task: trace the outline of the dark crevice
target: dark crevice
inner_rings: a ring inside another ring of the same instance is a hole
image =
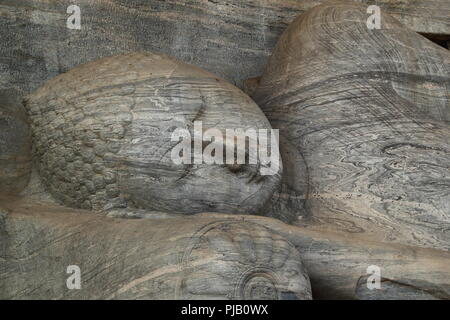
[[[442,47],[447,48],[445,49],[450,49],[450,34],[441,34],[423,33],[419,33],[423,36]]]

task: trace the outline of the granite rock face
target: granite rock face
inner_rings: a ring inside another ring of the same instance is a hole
[[[263,77],[247,80],[244,87],[260,103],[274,127],[281,130],[280,145],[284,169],[274,176],[260,175],[263,165],[236,165],[174,164],[170,154],[177,142],[170,139],[176,127],[192,133],[194,121],[202,121],[203,130],[236,128],[271,129],[270,122],[251,99],[231,84],[203,70],[159,54],[135,53],[97,59],[126,51],[157,50],[204,67],[241,86],[244,79],[259,75],[279,35],[297,14],[322,2],[313,0],[295,1],[171,1],[80,0],[82,30],[66,28],[66,1],[3,0],[0,5],[0,40],[7,45],[0,47],[0,88],[16,88],[0,98],[0,299],[312,299],[450,299],[450,215],[450,102],[450,53],[404,27],[383,11],[380,30],[367,30],[367,5],[376,1],[361,1],[365,6],[339,2],[318,6],[296,19],[280,39]],[[409,0],[378,0],[380,4],[412,30],[430,33],[448,33],[448,0],[421,1]],[[29,180],[31,152],[26,118],[17,98],[42,86],[25,101],[32,125],[35,165],[32,182],[20,197],[3,194],[20,192]],[[69,289],[70,267],[80,269],[80,290]],[[381,289],[369,290],[372,268],[380,270]],[[41,187],[41,182],[63,206],[55,205]],[[237,214],[263,214],[278,219]]]
[[[303,169],[306,180],[293,179],[284,183],[285,194],[294,207],[303,208],[300,214],[302,222],[314,228],[320,226],[336,231],[351,233],[365,233],[377,240],[449,250],[450,200],[450,55],[448,51],[404,27],[386,13],[382,13],[381,29],[369,30],[366,25],[366,6],[343,3],[317,6],[295,20],[281,37],[253,97],[263,110],[274,128],[280,128],[280,144],[290,146],[287,151],[281,151],[285,167],[285,176],[290,177]]]
[[[226,130],[271,129],[269,122],[255,103],[244,93],[225,81],[207,72],[163,55],[148,53],[133,53],[103,59],[78,67],[53,79],[27,98],[26,106],[32,123],[35,153],[38,159],[38,169],[43,182],[53,196],[66,205],[88,209],[105,209],[129,206],[173,213],[218,212],[261,214],[281,179],[282,167],[280,163],[277,173],[266,175],[263,170],[270,165],[262,162],[260,157],[253,165],[248,159],[243,165],[235,157],[232,164],[226,161],[228,147],[236,142],[226,134]],[[213,150],[212,138],[207,138],[208,129],[216,129],[223,137],[223,144]],[[180,150],[180,137],[172,137],[173,133],[181,129],[189,134],[188,149]],[[206,154],[213,154],[222,163],[206,164]],[[185,157],[183,164],[174,161],[174,152],[177,160],[179,155]],[[195,140],[198,134],[205,135],[199,146]],[[249,155],[257,149],[249,145],[246,150]],[[195,125],[201,122],[202,128]]]
[[[26,112],[18,98],[19,94],[12,90],[2,90],[0,93],[0,193],[17,193],[23,190],[28,183],[31,172],[31,139]]]
[[[326,0],[223,0],[219,1],[187,0],[77,0],[81,15],[81,29],[70,29],[66,27],[68,18],[67,7],[75,3],[64,0],[45,1],[41,0],[1,0],[0,5],[0,43],[5,44],[0,47],[3,66],[0,70],[0,88],[15,88],[27,94],[38,88],[46,81],[81,64],[117,54],[133,51],[148,51],[165,53],[185,62],[197,65],[220,76],[239,87],[245,79],[260,76],[279,37],[290,23],[300,14]],[[375,4],[386,9],[412,30],[431,34],[450,34],[450,1],[444,0],[354,0],[368,5]]]

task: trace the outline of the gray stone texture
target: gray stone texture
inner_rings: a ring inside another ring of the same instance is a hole
[[[299,14],[325,1],[315,0],[227,0],[220,1],[188,0],[96,0],[79,0],[75,2],[59,0],[50,1],[36,0],[0,0],[0,54],[2,58],[0,70],[0,88],[14,88],[28,93],[36,89],[46,81],[81,64],[120,53],[143,50],[168,54],[181,60],[204,68],[241,87],[245,79],[261,75],[268,58],[279,37],[286,28]],[[450,2],[446,0],[354,0],[368,5],[375,3],[386,9],[410,29],[431,34],[450,34]],[[65,12],[70,4],[78,4],[81,10],[81,30],[72,30],[65,27],[69,15]]]
[[[90,212],[45,204],[41,204],[8,198],[0,203],[0,243],[3,249],[0,258],[0,299],[209,299],[311,299],[310,281],[299,252],[293,244],[263,225],[245,221],[244,215],[235,220],[229,216],[197,216],[139,220],[110,218]],[[65,281],[72,275],[67,273],[67,266],[77,265],[81,272],[81,290],[69,290]]]
[[[314,230],[308,227],[288,225],[277,220],[265,217],[205,213],[189,216],[154,216],[148,219],[122,219],[112,218],[86,211],[47,204],[41,204],[25,199],[3,198],[0,202],[0,244],[2,248],[0,275],[0,298],[5,299],[115,299],[199,299],[203,298],[232,299],[308,299],[312,296],[316,299],[361,299],[381,297],[384,292],[386,298],[408,299],[450,299],[450,253],[445,251],[374,241],[365,234],[334,232],[326,229]],[[370,264],[381,267],[382,291],[367,292],[367,268]],[[66,281],[69,276],[66,272],[68,265],[78,265],[81,270],[81,290],[67,290]]]
[[[280,144],[292,146],[282,153],[287,178],[303,170],[307,183],[299,179],[285,180],[282,193],[288,206],[298,207],[302,225],[341,232],[366,234],[380,241],[420,246],[448,251],[450,247],[450,126],[450,55],[449,51],[404,27],[386,13],[382,13],[382,29],[369,30],[366,26],[365,5],[347,4],[317,6],[295,20],[280,39],[253,97],[265,113],[274,128],[280,128]]]
[[[31,171],[31,138],[27,116],[19,97],[19,93],[13,90],[0,90],[0,193],[18,193],[24,189],[28,183]]]
[[[315,8],[296,19],[298,14],[323,2],[314,0],[182,1],[80,0],[82,30],[66,29],[67,1],[0,0],[0,296],[4,299],[312,299],[450,299],[449,208],[450,204],[449,53],[412,31],[445,40],[450,33],[449,0],[383,0],[362,2],[361,6],[336,2]],[[207,126],[271,128],[268,121],[251,99],[223,79],[243,88],[257,100],[275,128],[280,128],[284,175],[254,180],[254,168],[175,167],[166,159],[168,131],[181,124],[191,129],[192,120],[201,119]],[[26,105],[32,120],[36,166],[29,186],[18,198],[4,193],[20,193],[28,183],[31,169],[31,142],[21,97],[41,88],[30,96]],[[369,31],[366,26],[368,3],[383,6],[382,29]],[[66,285],[68,265],[81,267],[82,290],[69,290]],[[381,268],[381,290],[369,290],[367,268],[373,264]],[[214,72],[217,76],[163,55],[125,52],[158,51]],[[277,44],[263,77],[259,78],[280,35],[295,20]],[[39,181],[64,205],[53,203]],[[280,220],[252,215],[227,215],[231,213],[263,214]]]

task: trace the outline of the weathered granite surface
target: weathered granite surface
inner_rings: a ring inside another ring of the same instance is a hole
[[[252,216],[246,216],[245,220],[261,224],[267,227],[277,234],[281,235],[296,246],[300,253],[311,281],[312,290],[314,299],[367,299],[371,298],[402,299],[450,299],[450,270],[449,266],[450,252],[446,250],[439,250],[399,244],[388,241],[382,242],[366,233],[356,233],[331,230],[326,224],[313,228],[309,226],[289,225],[274,219]],[[376,266],[380,268],[381,282],[381,289],[369,290],[367,286],[368,266]]]
[[[0,297],[4,299],[48,298],[79,299],[108,298],[133,299],[211,298],[226,299],[256,298],[277,299],[310,299],[309,275],[314,299],[394,298],[399,299],[450,299],[450,252],[372,241],[363,234],[333,232],[325,229],[317,230],[285,224],[275,219],[247,215],[201,214],[185,217],[162,218],[157,215],[149,219],[117,219],[86,211],[33,202],[26,199],[9,199],[0,200],[0,242],[2,249],[0,260]],[[366,286],[367,268],[370,264],[380,266],[382,279],[381,290],[369,291]],[[78,265],[81,270],[81,290],[68,290],[66,286],[67,275],[66,270],[68,265]]]
[[[219,212],[261,214],[281,181],[282,164],[274,175],[264,175],[263,169],[271,164],[264,164],[259,157],[254,164],[226,164],[226,143],[235,144],[234,140],[226,135],[226,129],[260,129],[271,130],[270,124],[257,105],[242,91],[220,78],[199,68],[178,61],[167,56],[149,53],[133,53],[106,58],[80,66],[51,80],[26,99],[26,107],[31,119],[33,135],[33,144],[38,163],[39,174],[50,193],[63,203],[70,206],[87,209],[108,209],[128,206],[174,213]],[[215,149],[219,157],[219,148],[224,152],[218,163],[210,164],[200,157],[207,155],[211,143],[205,136],[197,149],[194,122],[202,122],[203,134],[209,129],[217,129],[225,141]],[[190,131],[188,163],[176,164],[171,150],[181,143],[179,139],[173,140],[172,135],[178,128]],[[199,154],[201,163],[195,161]]]
[[[193,0],[99,0],[55,1],[35,0],[0,0],[0,88],[15,88],[27,94],[36,89],[46,81],[83,63],[120,53],[143,50],[169,54],[183,61],[197,65],[217,74],[240,87],[245,79],[261,75],[268,58],[279,37],[288,25],[300,14],[310,8],[323,2],[318,0],[231,0],[215,1]],[[446,0],[357,0],[368,5],[376,3],[385,8],[403,23],[413,30],[427,33],[450,34],[450,2]],[[66,13],[70,4],[78,4],[81,10],[81,30],[74,30],[66,28],[66,22],[71,14]]]
[[[17,93],[13,90],[0,90],[0,193],[17,193],[23,190],[27,186],[31,172],[31,139],[27,114],[20,101],[14,98]]]
[[[29,105],[34,122],[35,144],[45,184],[65,205],[97,209],[115,209],[100,213],[68,208],[47,203],[36,171],[24,198],[0,197],[0,299],[171,299],[221,298],[311,299],[311,292],[316,299],[450,299],[449,206],[449,53],[405,28],[383,13],[382,30],[367,31],[365,6],[339,5],[318,7],[296,20],[281,40],[262,80],[252,79],[245,86],[261,102],[272,121],[283,131],[281,147],[285,169],[281,190],[268,202],[277,180],[262,183],[264,192],[250,190],[253,196],[245,212],[238,196],[208,182],[197,189],[196,170],[182,170],[148,160],[160,151],[158,142],[167,137],[157,123],[176,114],[181,99],[199,93],[185,117],[211,123],[228,120],[227,126],[245,125],[271,127],[255,105],[237,89],[208,73],[161,56],[135,53],[86,65],[54,79],[31,98]],[[66,3],[55,1],[0,1],[0,41],[0,88],[17,88],[2,95],[0,119],[11,109],[2,125],[13,129],[0,136],[0,145],[11,154],[21,154],[25,164],[12,170],[17,191],[9,184],[6,191],[19,192],[28,181],[30,156],[25,124],[17,100],[49,79],[79,64],[116,53],[142,49],[163,51],[216,72],[241,86],[242,80],[259,74],[279,34],[301,6],[315,5],[320,1],[225,1],[220,3],[192,1],[82,1],[82,30],[65,29]],[[448,32],[447,1],[401,1],[385,4],[394,15],[418,32],[443,33]],[[220,181],[245,192],[261,183],[222,167]],[[267,214],[286,221],[299,216],[294,226],[264,217],[217,214],[178,215],[204,211],[258,213],[267,205],[272,210]],[[81,267],[82,290],[69,290],[66,285],[68,265]],[[379,266],[382,279],[380,291],[367,289],[367,266]],[[206,104],[202,90],[192,90],[193,81],[215,97]],[[147,95],[149,89],[165,93],[157,103]],[[180,189],[167,178],[181,178],[189,187]],[[214,172],[201,169],[205,181],[218,179]],[[85,185],[94,189],[88,200],[82,199]],[[136,100],[142,99],[141,117],[135,117]],[[231,116],[219,108],[231,100]],[[160,71],[148,77],[148,64]],[[7,158],[6,165],[17,165],[15,156]],[[167,73],[170,63],[180,66]],[[95,114],[83,113],[92,105]],[[12,109],[3,106],[16,99]],[[4,170],[0,175],[0,183],[5,182]],[[157,210],[136,209],[132,206]]]
[[[285,177],[303,174],[307,179],[285,179],[282,195],[287,206],[298,208],[302,224],[353,234],[366,234],[378,241],[449,250],[450,244],[450,52],[409,30],[384,13],[381,30],[369,30],[366,25],[365,6],[350,4],[317,6],[295,20],[280,39],[253,97],[263,110],[274,128],[280,128],[280,144],[290,146],[281,152],[285,168]]]
[[[371,290],[367,288],[367,282],[370,281],[369,276],[363,276],[359,281],[355,291],[355,297],[359,300],[396,300],[400,299],[405,300],[436,300],[443,299],[448,300],[450,297],[438,288],[430,291],[413,285],[402,283],[388,279],[381,279],[380,289],[373,289]]]
[[[2,247],[0,254],[0,299],[311,299],[311,290],[308,275],[301,261],[301,255],[294,246],[282,236],[275,234],[267,227],[246,221],[244,215],[235,220],[229,216],[156,218],[142,220],[109,218],[92,212],[11,199],[4,200],[0,205],[0,243]],[[68,278],[67,267],[75,265],[80,268],[81,289],[69,290],[65,283]]]

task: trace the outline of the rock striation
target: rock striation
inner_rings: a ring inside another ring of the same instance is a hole
[[[274,127],[280,129],[281,154],[285,165],[285,177],[291,177],[302,170],[306,180],[294,179],[284,181],[284,193],[295,208],[303,208],[299,213],[306,225],[327,227],[331,230],[350,233],[365,233],[382,242],[393,242],[449,250],[450,204],[450,52],[403,26],[384,12],[381,29],[369,30],[366,25],[365,6],[347,3],[318,5],[295,20],[281,37],[253,96]],[[283,144],[290,147],[283,151]]]

